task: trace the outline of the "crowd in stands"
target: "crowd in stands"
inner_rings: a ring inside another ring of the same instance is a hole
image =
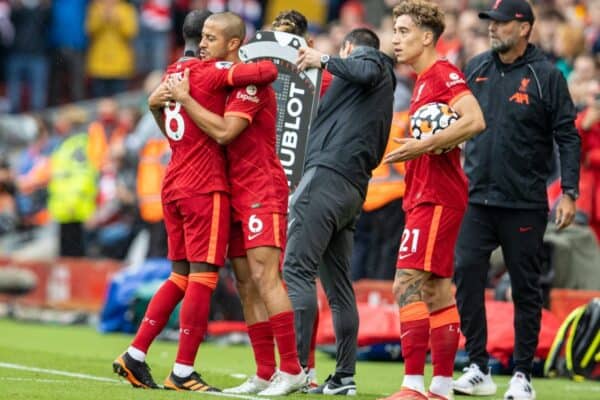
[[[182,42],[180,34],[183,16],[192,8],[207,8],[214,12],[229,10],[241,14],[247,23],[249,36],[269,23],[281,9],[296,8],[308,17],[315,48],[330,54],[337,53],[343,36],[355,27],[366,26],[375,29],[381,40],[383,51],[392,54],[392,8],[399,0],[334,0],[328,1],[248,0],[0,0],[0,114],[36,112],[29,117],[36,126],[35,138],[24,148],[0,155],[0,235],[34,229],[55,220],[60,225],[60,255],[124,257],[133,238],[144,227],[151,232],[149,251],[154,256],[164,256],[166,251],[160,204],[160,185],[151,185],[162,172],[169,157],[168,147],[142,100],[135,106],[119,104],[112,96],[144,87],[146,94],[155,87],[165,67],[181,54]],[[532,39],[559,68],[568,81],[570,91],[579,112],[577,127],[582,137],[581,180],[577,223],[590,226],[600,241],[600,0],[534,0],[536,18]],[[403,217],[401,206],[404,189],[402,164],[383,165],[374,172],[356,235],[353,278],[393,279]],[[488,49],[487,24],[478,18],[478,10],[489,7],[489,0],[439,0],[446,12],[446,29],[438,44],[439,52],[461,68],[473,56]],[[406,66],[398,65],[392,138],[406,134],[408,105],[415,77]],[[100,99],[92,112],[72,103],[91,98]]]

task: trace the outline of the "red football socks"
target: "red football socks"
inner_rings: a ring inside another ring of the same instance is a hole
[[[270,323],[280,355],[280,369],[284,372],[295,375],[301,371],[301,367],[298,360],[294,324],[294,315],[293,311],[286,311],[270,317]]]
[[[210,308],[210,302],[212,293],[215,287],[219,275],[215,272],[208,272],[204,273],[196,273],[190,274],[188,286],[184,297],[180,315],[180,338],[176,362],[180,364],[193,366],[199,346],[203,339],[207,329],[208,319]]]
[[[187,276],[171,273],[170,277],[164,282],[152,298],[149,304],[144,317],[133,341],[132,346],[146,354],[153,341],[160,333],[168,321],[171,314],[174,309],[184,296],[187,285]]]
[[[431,339],[431,347],[433,370],[433,376],[452,377],[455,358],[459,340],[460,332],[460,321],[456,304],[431,313],[430,319],[431,329],[430,333]]]
[[[269,380],[275,372],[276,368],[275,349],[275,345],[273,333],[269,321],[259,322],[252,325],[248,326],[248,334],[252,347],[257,368],[256,376],[264,380]]]
[[[426,303],[421,301],[406,305],[400,309],[401,341],[401,347],[405,365],[405,375],[424,375],[425,360],[428,348],[430,326],[429,323],[429,312]]]

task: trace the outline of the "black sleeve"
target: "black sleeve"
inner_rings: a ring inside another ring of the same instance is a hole
[[[467,85],[471,86],[474,80],[476,73],[481,71],[487,63],[488,64],[491,60],[488,53],[482,53],[472,58],[468,62],[464,68],[463,73],[467,82]]]
[[[327,70],[339,78],[362,85],[375,85],[384,75],[384,69],[382,64],[382,61],[375,58],[367,57],[354,58],[352,57],[343,59],[338,57],[331,57],[327,65]]]
[[[581,149],[580,137],[575,126],[576,111],[567,87],[567,83],[562,74],[557,69],[553,68],[549,78],[551,98],[551,120],[554,139],[558,146],[560,158],[561,178],[561,186],[563,190],[573,189],[577,189],[579,184],[580,155]]]

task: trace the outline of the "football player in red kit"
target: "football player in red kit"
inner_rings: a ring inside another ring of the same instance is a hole
[[[272,82],[277,76],[276,67],[269,62],[235,66],[228,62],[201,61],[196,58],[196,52],[206,14],[193,10],[186,18],[183,29],[186,46],[186,55],[167,68],[165,82],[149,97],[149,105],[161,129],[169,141],[172,151],[172,156],[163,182],[162,193],[163,210],[168,237],[168,256],[172,263],[172,274],[154,296],[131,346],[113,364],[114,371],[138,387],[157,388],[144,360],[149,347],[165,325],[173,309],[183,299],[180,317],[180,339],[176,362],[164,385],[169,390],[214,391],[218,390],[207,384],[194,369],[196,353],[206,331],[211,296],[218,280],[218,268],[223,265],[229,236],[230,218],[229,187],[225,171],[225,160],[223,149],[194,124],[180,103],[172,102],[166,85],[169,77],[182,76],[186,69],[192,82],[191,94],[212,111],[222,114],[229,88],[237,85],[246,86],[251,83],[263,84]],[[236,53],[243,39],[231,37],[227,45]],[[241,29],[231,25],[233,31]]]
[[[439,59],[434,47],[444,28],[444,14],[436,4],[422,0],[407,0],[394,7],[394,31],[393,38],[394,52],[398,62],[411,65],[418,75],[409,109],[411,115],[423,105],[434,102],[449,104],[459,116],[457,121],[434,135],[420,140],[413,138],[395,139],[404,144],[384,157],[387,162],[406,161],[406,190],[403,207],[406,213],[406,223],[400,245],[393,291],[400,308],[402,354],[405,361],[405,373],[401,389],[387,399],[450,399],[452,395],[452,374],[459,337],[459,317],[451,288],[454,248],[467,203],[467,181],[459,161],[460,151],[455,146],[484,130],[485,124],[479,104],[471,93],[460,70],[446,60]],[[423,373],[429,343],[431,343],[433,378],[426,394]]]
[[[228,253],[238,279],[240,292],[243,301],[244,312],[257,362],[257,374],[246,383],[244,393],[258,393],[262,395],[284,395],[298,390],[306,385],[306,375],[299,363],[296,348],[293,313],[279,274],[282,251],[285,247],[288,192],[287,180],[275,149],[277,105],[274,92],[270,85],[251,85],[235,89],[230,93],[224,113],[215,112],[201,105],[188,94],[190,87],[186,72],[183,80],[171,79],[168,86],[174,99],[181,103],[196,124],[219,144],[226,144],[227,171],[230,184],[233,221]],[[227,20],[240,17],[230,13],[212,15],[206,22],[200,47],[202,59],[223,59],[240,63],[237,54],[229,52],[223,45],[227,33],[223,28]],[[276,373],[273,345],[274,337],[280,356],[280,371]],[[243,285],[250,280],[253,285]]]

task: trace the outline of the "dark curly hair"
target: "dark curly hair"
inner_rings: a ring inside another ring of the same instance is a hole
[[[281,12],[276,16],[271,25],[272,29],[274,30],[286,32],[300,36],[306,36],[308,29],[308,23],[306,17],[298,11],[291,9],[293,10],[285,10]]]
[[[429,1],[423,0],[404,0],[393,9],[393,17],[395,21],[399,16],[408,15],[418,27],[430,30],[434,36],[434,42],[436,42],[442,34],[445,28],[444,13],[438,5]]]

